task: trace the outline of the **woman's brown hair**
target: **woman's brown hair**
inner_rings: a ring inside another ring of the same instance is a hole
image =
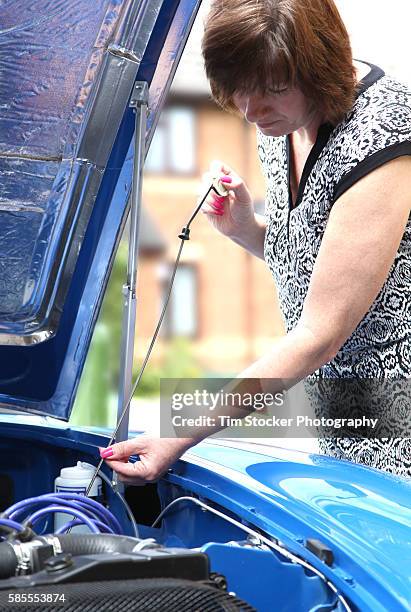
[[[333,0],[213,0],[206,22],[202,46],[206,71],[214,99],[226,110],[237,111],[232,99],[234,93],[248,93],[257,92],[265,94],[290,86],[296,86],[317,106],[326,121],[336,125],[352,107],[355,99],[356,79],[349,36]]]

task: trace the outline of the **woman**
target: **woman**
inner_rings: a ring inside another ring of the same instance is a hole
[[[228,197],[209,196],[203,210],[216,229],[268,263],[277,283],[282,311],[287,324],[287,335],[239,376],[245,378],[298,380],[311,376],[323,379],[364,379],[397,380],[410,378],[411,282],[411,94],[405,86],[386,76],[380,68],[353,60],[348,35],[332,0],[215,0],[206,23],[203,44],[205,65],[214,98],[225,109],[240,113],[257,126],[259,154],[267,183],[266,218],[254,214],[251,195],[241,178],[224,163],[217,168],[219,177],[230,189]],[[142,438],[115,445],[101,454],[127,482],[140,483],[158,478],[185,450],[215,430],[207,427],[181,440]],[[324,452],[407,476],[411,476],[411,448],[406,421],[410,411],[396,413],[395,401],[391,418],[396,421],[395,436],[382,439],[322,439]],[[141,461],[132,465],[126,463],[131,453],[139,453]],[[383,410],[376,399],[373,406],[376,412]]]

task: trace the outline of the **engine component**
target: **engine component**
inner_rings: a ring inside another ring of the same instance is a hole
[[[13,505],[0,515],[0,537],[4,528],[9,532],[13,527],[18,532],[34,525],[40,520],[51,514],[62,513],[70,515],[75,518],[57,529],[56,533],[63,533],[77,525],[86,525],[92,533],[103,533],[122,534],[121,525],[111,512],[98,502],[88,497],[74,493],[53,493],[23,500]]]
[[[194,580],[205,580],[209,579],[208,557],[203,553],[187,549],[173,548],[166,548],[152,540],[140,540],[132,537],[103,534],[68,534],[43,536],[24,544],[16,540],[0,543],[0,576],[3,580],[0,584],[0,589],[26,586],[28,578],[31,584],[45,584],[78,581],[121,578],[176,577]]]
[[[138,580],[114,580],[103,582],[91,582],[26,588],[18,591],[12,590],[0,591],[0,609],[5,612],[15,611],[17,602],[19,612],[37,612],[42,609],[52,612],[60,612],[70,603],[70,612],[101,612],[110,610],[110,612],[166,612],[191,612],[195,611],[208,612],[256,612],[253,607],[234,596],[207,583],[176,579],[153,578]]]
[[[88,464],[84,462],[78,461],[76,466],[62,468],[60,472],[60,476],[55,479],[55,493],[68,493],[80,495],[85,495],[94,473],[94,466]],[[54,531],[60,532],[60,529],[66,530],[65,526],[71,519],[70,515],[63,513],[56,513],[54,519]],[[101,501],[102,491],[102,483],[101,478],[97,477],[94,482],[92,489],[88,495],[96,501]],[[89,529],[86,525],[82,524],[81,525],[73,526],[71,531],[77,533],[88,533]]]
[[[150,539],[144,540],[130,537],[107,534],[67,534],[42,536],[25,543],[14,540],[0,543],[0,610],[9,611],[18,603],[20,610],[30,611],[41,609],[41,603],[47,604],[47,610],[62,610],[61,606],[69,602],[71,611],[84,610],[123,610],[182,612],[195,610],[219,612],[253,612],[253,608],[226,591],[226,583],[222,575],[219,581],[213,580],[209,570],[209,561],[206,554],[195,550],[176,548],[167,548]]]

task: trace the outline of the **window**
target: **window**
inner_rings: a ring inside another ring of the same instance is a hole
[[[158,173],[166,173],[187,174],[194,173],[196,165],[195,126],[195,111],[189,107],[179,106],[166,108],[161,116],[157,127],[146,159],[145,168],[147,172]]]
[[[166,337],[193,337],[197,335],[198,331],[198,311],[197,288],[198,283],[197,274],[197,270],[194,265],[185,263],[180,265],[177,271],[167,311],[162,324],[162,334]],[[170,265],[162,274],[163,278],[162,307],[169,287],[169,281],[172,270]]]

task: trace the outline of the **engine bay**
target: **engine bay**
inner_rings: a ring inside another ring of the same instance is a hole
[[[279,542],[232,510],[219,504],[178,483],[179,472],[169,474],[158,482],[141,487],[126,486],[123,495],[111,481],[109,472],[102,471],[101,497],[88,499],[78,493],[54,492],[62,468],[74,467],[78,460],[96,466],[97,446],[105,444],[100,435],[75,430],[43,428],[19,425],[17,438],[13,426],[1,442],[3,459],[0,471],[0,601],[2,610],[7,610],[18,601],[24,610],[42,610],[40,597],[53,596],[56,600],[46,602],[48,610],[63,609],[64,602],[60,596],[82,605],[90,595],[90,609],[116,610],[122,597],[135,602],[137,591],[145,594],[139,605],[128,603],[126,609],[149,610],[314,610],[321,604],[328,610],[351,609],[329,580],[307,562],[297,557]],[[332,563],[332,552],[314,541],[312,551],[326,563]],[[63,514],[69,519],[63,524],[55,519]],[[198,596],[202,604],[194,604]]]

